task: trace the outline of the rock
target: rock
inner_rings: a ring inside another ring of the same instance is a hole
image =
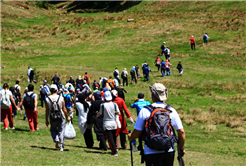
[[[133,19],[127,19],[127,22],[131,22],[135,20]]]

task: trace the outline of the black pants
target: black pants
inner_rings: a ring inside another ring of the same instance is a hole
[[[191,43],[191,47],[192,51],[194,47],[195,50],[195,43]]]
[[[99,142],[99,148],[105,150],[109,149],[108,148],[106,143],[106,139],[104,137],[100,137],[99,140],[100,144]]]
[[[93,131],[87,128],[84,134],[84,137],[87,148],[92,148],[94,144],[92,132]]]
[[[137,83],[137,79],[135,75],[131,75],[131,82],[132,84],[134,80],[136,84]]]
[[[42,109],[44,105],[43,103],[45,103],[45,95],[41,95],[41,105]]]
[[[126,77],[127,78],[123,78],[123,87],[126,82],[126,86],[128,86],[128,78]]]
[[[29,77],[30,83],[34,82],[34,75],[29,75]]]
[[[116,130],[105,130],[105,134],[108,141],[109,147],[110,145],[111,153],[112,154],[116,154],[117,153],[116,148]]]
[[[120,79],[117,77],[114,78],[117,79],[120,86],[121,82]]]
[[[169,152],[167,153],[155,154],[145,155],[144,157],[146,164],[146,166],[173,166],[174,160],[175,152]]]
[[[159,72],[160,67],[161,66],[156,64],[156,66],[158,69]]]

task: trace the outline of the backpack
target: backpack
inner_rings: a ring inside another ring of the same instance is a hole
[[[18,87],[20,86],[16,86],[14,91],[15,95],[14,93],[15,97],[19,96],[20,98],[20,93]]]
[[[114,77],[117,77],[118,75],[118,74],[115,70],[113,73]]]
[[[60,107],[58,103],[58,102],[60,98],[60,94],[57,101],[52,101],[48,96],[48,98],[51,103],[50,119],[51,121],[55,121],[62,120],[63,116],[62,115],[62,111],[61,113]]]
[[[7,99],[6,93],[7,93],[5,90],[5,94],[2,94],[1,101],[1,109],[9,109],[10,107],[10,105]]]
[[[160,65],[160,62],[158,61],[156,61],[156,65]]]
[[[65,105],[68,105],[69,103],[69,99],[67,98],[68,94],[63,96],[64,97]]]
[[[161,49],[164,50],[165,49],[164,45],[161,45]]]
[[[170,113],[172,112],[169,108],[172,106],[167,105],[165,109],[163,108],[158,108],[154,107],[151,105],[143,107],[151,111],[151,113],[150,118],[145,120],[144,139],[145,143],[149,148],[160,151],[163,150],[167,152],[170,148],[172,148],[174,143],[179,141],[177,137],[176,138],[175,132],[172,126],[171,127],[171,122]]]
[[[125,78],[124,73],[124,71],[122,71],[121,76],[122,79]]]
[[[34,75],[34,70],[31,70],[30,73],[30,75]]]
[[[27,92],[26,95],[24,99],[23,106],[24,104],[25,109],[34,109],[35,108],[34,103],[34,99],[31,97],[35,94],[33,93],[30,95],[29,96]]]
[[[206,40],[207,38],[207,36],[205,34],[203,37],[203,40]]]
[[[86,82],[87,84],[88,80],[88,75],[87,77],[85,74],[84,79]]]
[[[42,88],[40,91],[40,94],[43,95],[47,95],[47,93],[45,89],[46,88]]]
[[[133,68],[130,72],[130,73],[133,77],[135,74],[135,70]]]

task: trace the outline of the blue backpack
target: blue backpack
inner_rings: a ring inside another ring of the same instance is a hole
[[[204,34],[203,39],[206,40],[207,38],[206,34],[205,36]]]

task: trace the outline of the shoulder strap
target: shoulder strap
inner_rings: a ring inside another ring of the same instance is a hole
[[[147,105],[149,106],[144,106],[144,108],[147,108],[150,112],[154,112],[153,111],[156,107],[151,106],[153,105]]]
[[[47,97],[51,103],[52,103],[52,100],[48,97]]]
[[[57,102],[57,104],[59,100],[61,95],[59,95]]]

